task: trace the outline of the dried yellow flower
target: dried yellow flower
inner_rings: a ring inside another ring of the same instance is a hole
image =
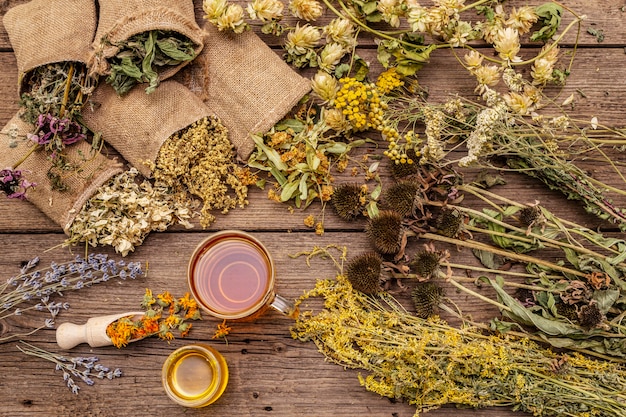
[[[200,221],[201,225],[206,228],[215,220],[215,216],[211,214],[211,210],[220,210],[225,214],[231,209],[238,206],[242,208],[248,204],[247,197],[249,178],[244,182],[240,176],[244,174],[236,165],[235,157],[231,143],[228,138],[226,129],[216,117],[206,117],[194,123],[187,128],[173,135],[163,144],[156,161],[154,169],[154,178],[177,192],[186,195],[189,200],[194,196],[201,198],[203,202]]]

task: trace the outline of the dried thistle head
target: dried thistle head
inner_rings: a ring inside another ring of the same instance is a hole
[[[561,303],[556,303],[555,307],[558,314],[566,318],[571,321],[578,321],[579,317],[578,316],[578,311],[577,306],[573,304]]]
[[[409,267],[412,273],[417,275],[421,278],[426,279],[436,277],[441,270],[442,263],[449,259],[449,252],[445,250],[437,250],[431,245],[427,245],[424,250],[417,252],[409,263]]]
[[[402,227],[402,216],[396,212],[391,210],[381,210],[378,216],[370,218],[366,226],[366,234],[376,249],[383,254],[395,254],[401,249]]]
[[[330,200],[331,204],[338,216],[345,220],[350,221],[354,220],[362,213],[364,206],[363,190],[362,187],[356,184],[341,184],[335,188]]]
[[[521,209],[518,213],[518,218],[521,225],[525,227],[531,227],[542,221],[543,215],[541,209],[539,205],[535,204],[535,205],[528,206]]]
[[[425,319],[432,316],[437,312],[439,304],[445,295],[445,291],[443,288],[432,282],[420,282],[412,290],[411,295],[416,311],[416,316]]]
[[[415,209],[415,201],[418,195],[419,188],[419,184],[413,181],[405,180],[396,183],[385,189],[383,193],[382,198],[385,208],[392,210],[403,216],[410,214]]]
[[[592,329],[600,326],[604,319],[605,319],[604,315],[600,310],[596,302],[593,299],[590,303],[581,307],[578,313],[578,317],[580,322],[580,325],[584,328]]]
[[[381,291],[381,280],[382,258],[376,252],[370,251],[357,256],[350,260],[346,267],[346,276],[354,289],[367,294],[375,294]]]
[[[411,164],[407,163],[391,163],[390,168],[393,178],[397,179],[409,177],[418,173],[419,171],[419,164],[415,163]],[[411,159],[415,161],[419,159],[413,149],[407,149],[405,153],[407,154],[408,159]]]
[[[458,209],[443,208],[440,212],[436,219],[435,226],[437,232],[446,237],[455,238],[459,236],[463,232],[464,216]]]

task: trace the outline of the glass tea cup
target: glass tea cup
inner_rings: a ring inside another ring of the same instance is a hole
[[[253,236],[245,232],[236,230],[226,230],[213,234],[201,242],[192,254],[188,267],[188,282],[191,293],[201,308],[209,314],[222,319],[237,320],[253,319],[270,307],[290,317],[297,317],[297,311],[291,302],[275,293],[275,269],[272,257],[264,245]]]

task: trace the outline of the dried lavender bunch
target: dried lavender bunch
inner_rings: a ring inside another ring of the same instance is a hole
[[[14,334],[0,338],[0,344],[14,338],[29,335],[43,328],[50,328],[54,326],[56,317],[62,309],[69,309],[69,304],[52,300],[56,296],[61,296],[66,292],[89,287],[93,285],[106,282],[113,278],[118,278],[124,280],[128,278],[133,279],[143,274],[141,264],[137,262],[114,261],[104,254],[95,254],[91,253],[86,259],[76,255],[73,261],[58,264],[53,261],[49,267],[35,269],[41,260],[37,257],[25,263],[20,270],[19,274],[8,279],[4,284],[0,285],[0,320],[13,316],[18,316],[29,310],[48,311],[50,317],[45,320],[43,325],[26,334]]]
[[[67,387],[75,394],[79,393],[80,388],[74,379],[75,377],[89,386],[95,385],[95,379],[107,379],[111,380],[122,376],[122,372],[119,368],[111,369],[98,363],[99,359],[96,356],[67,358],[61,355],[49,352],[25,342],[21,340],[21,344],[16,347],[25,354],[41,358],[49,361],[55,363],[55,370],[63,372],[63,379],[66,383]]]

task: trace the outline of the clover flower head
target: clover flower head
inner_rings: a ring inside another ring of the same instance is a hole
[[[519,8],[513,8],[510,13],[508,18],[505,23],[507,26],[512,28],[516,30],[521,34],[527,33],[530,30],[534,23],[538,22],[538,17],[533,7],[527,6],[523,6]]]
[[[242,6],[238,4],[234,3],[228,5],[224,13],[217,18],[216,23],[218,30],[222,31],[227,30],[231,30],[235,33],[241,33],[247,29],[248,27],[244,20],[244,11]]]
[[[324,102],[328,102],[334,99],[339,88],[336,78],[324,71],[318,71],[312,80],[311,85],[313,92],[319,96]]]
[[[226,11],[228,5],[226,0],[203,0],[203,9],[205,13],[204,18],[212,23],[216,23],[218,18],[220,18]]]
[[[296,17],[308,21],[314,21],[318,19],[323,13],[323,8],[321,4],[316,0],[290,0],[289,5],[289,9],[292,14]]]
[[[494,40],[494,47],[501,58],[513,62],[521,61],[521,58],[517,56],[520,50],[519,32],[516,29],[509,27],[498,30],[497,34]]]
[[[340,60],[347,52],[341,44],[333,42],[326,44],[322,50],[319,56],[319,60],[318,64],[320,69],[324,70],[329,72],[334,70],[336,65],[339,64]]]
[[[281,20],[284,7],[283,3],[279,0],[255,0],[247,5],[247,11],[251,19],[257,19],[263,22],[268,22],[274,20]]]
[[[300,55],[306,54],[308,50],[315,47],[321,39],[321,35],[318,29],[308,24],[301,26],[297,23],[295,28],[287,34],[287,40],[285,44],[285,48],[289,54]]]
[[[322,29],[323,33],[326,37],[326,42],[335,42],[340,44],[347,48],[355,46],[356,42],[354,24],[349,19],[343,18],[335,18],[327,25]]]

